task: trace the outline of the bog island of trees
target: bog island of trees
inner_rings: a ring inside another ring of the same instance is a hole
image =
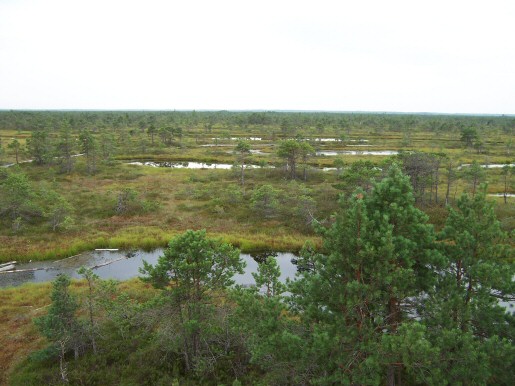
[[[61,274],[54,281],[0,287],[0,384],[13,385],[489,385],[515,385],[513,236],[515,225],[513,174],[515,117],[345,113],[190,111],[144,112],[64,112],[0,111],[0,263],[0,267],[73,256],[102,247],[126,250],[128,258],[140,250],[165,249],[156,264],[142,263],[138,277],[125,281],[101,279],[90,266],[79,268],[80,281]],[[246,270],[240,252],[253,253],[258,264],[253,286],[236,286],[233,276]],[[294,280],[281,281],[277,251],[294,251],[297,274]],[[23,274],[14,268],[0,272],[0,286],[5,278]]]

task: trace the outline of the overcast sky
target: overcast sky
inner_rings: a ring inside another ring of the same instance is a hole
[[[330,1],[206,0],[159,1],[155,0],[0,0],[0,109],[235,109],[373,111],[515,114],[515,1],[511,0],[424,0]]]

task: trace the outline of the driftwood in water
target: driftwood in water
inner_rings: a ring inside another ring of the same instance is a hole
[[[95,251],[117,251],[120,249],[95,249]]]
[[[1,267],[0,268],[0,273],[9,272],[15,270],[15,265],[13,264],[8,264],[10,265],[5,265]]]
[[[101,267],[106,266],[118,261],[126,259],[126,257],[121,257],[117,259],[116,259],[100,264],[94,266],[89,269],[96,269]]]
[[[62,259],[54,261],[54,263],[60,262],[65,260],[73,258],[81,255],[83,253],[79,253],[79,254],[67,257],[67,258]]]
[[[0,271],[0,274],[12,273],[23,272],[31,272],[40,270],[44,270],[57,269],[54,267],[39,267],[39,268],[21,269],[15,269],[7,271]]]
[[[17,261],[11,261],[9,262],[0,264],[0,268],[3,268],[4,266],[13,265],[17,264]]]

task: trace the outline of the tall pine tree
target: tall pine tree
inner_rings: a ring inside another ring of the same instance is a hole
[[[449,215],[444,228],[439,235],[441,251],[447,257],[445,268],[439,271],[437,284],[425,299],[419,312],[428,329],[428,337],[440,353],[440,360],[434,364],[450,383],[514,384],[513,372],[504,370],[515,367],[515,348],[513,344],[515,329],[515,318],[506,309],[507,305],[515,299],[515,268],[511,261],[513,257],[513,249],[507,242],[507,236],[502,230],[494,212],[493,203],[486,201],[484,187],[483,191],[473,196],[463,195],[457,202],[457,208],[449,208]]]
[[[400,326],[414,318],[414,299],[432,286],[435,280],[434,266],[442,260],[434,247],[434,233],[426,215],[414,206],[414,199],[409,179],[394,165],[389,171],[387,177],[375,185],[369,195],[359,190],[346,201],[342,201],[342,209],[331,228],[324,232],[324,253],[313,255],[314,269],[305,271],[303,278],[292,286],[294,304],[310,333],[312,355],[320,358],[317,377],[319,382],[372,384],[400,382],[405,370],[402,362],[381,343],[384,334],[394,336],[398,334]]]

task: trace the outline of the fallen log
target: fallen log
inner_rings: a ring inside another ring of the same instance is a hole
[[[10,271],[15,270],[15,265],[13,264],[8,264],[10,265],[5,265],[1,267],[0,268],[0,272],[6,272]]]
[[[9,262],[0,264],[0,268],[3,268],[4,266],[13,265],[17,264],[17,261],[11,261]]]
[[[82,255],[82,253],[79,253],[79,254],[67,257],[68,258],[60,259],[53,262],[55,263],[59,262],[69,259]]]
[[[89,269],[96,269],[101,267],[106,266],[118,261],[126,259],[128,257],[121,257],[117,259],[116,259],[100,264],[94,266]]]
[[[39,268],[21,269],[15,269],[7,271],[0,271],[0,274],[14,273],[23,272],[32,272],[40,270],[44,270],[57,269],[54,267],[39,267]]]

